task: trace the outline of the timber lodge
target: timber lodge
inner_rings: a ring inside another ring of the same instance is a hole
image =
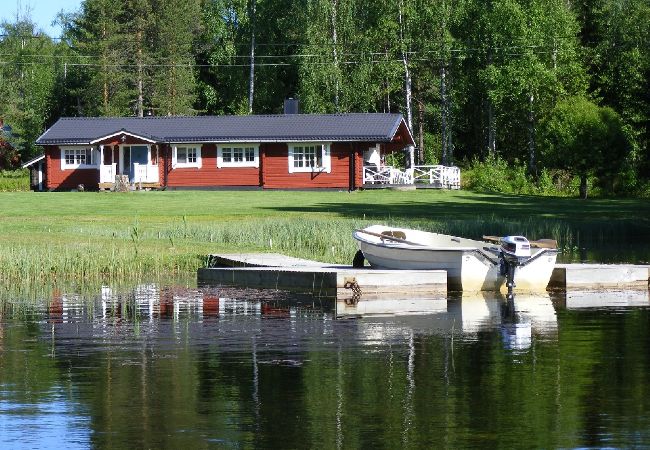
[[[71,190],[83,185],[85,189],[114,189],[121,183],[133,189],[232,188],[295,189],[324,188],[354,190],[358,188],[420,183],[436,187],[459,188],[460,179],[443,166],[417,166],[404,171],[384,164],[385,155],[401,151],[415,142],[401,114],[373,113],[352,113],[348,114],[290,114],[241,116],[145,117],[104,118],[100,117],[61,118],[36,141],[44,148],[44,154],[24,165],[32,168],[32,185],[35,190]]]

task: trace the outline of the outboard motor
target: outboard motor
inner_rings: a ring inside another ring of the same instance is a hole
[[[499,254],[500,264],[500,271],[501,275],[506,277],[506,284],[509,296],[513,295],[513,288],[515,287],[514,276],[515,268],[524,264],[531,258],[531,247],[529,241],[524,236],[506,236],[501,239],[501,245]]]

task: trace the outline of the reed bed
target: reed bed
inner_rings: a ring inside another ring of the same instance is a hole
[[[42,236],[32,235],[31,239],[0,245],[0,282],[31,284],[49,282],[107,283],[122,280],[142,280],[191,274],[206,263],[208,254],[219,252],[277,252],[293,256],[334,263],[350,263],[357,249],[351,234],[353,230],[374,223],[378,223],[475,238],[488,235],[522,234],[533,239],[550,238],[558,240],[560,248],[568,258],[585,245],[594,246],[648,232],[644,226],[607,220],[576,223],[557,219],[540,220],[531,218],[504,221],[495,215],[470,219],[411,220],[403,217],[381,220],[358,218],[306,217],[277,217],[257,218],[253,216],[217,221],[189,219],[184,216],[170,222],[161,222],[137,220],[130,224],[89,223],[58,228],[55,233],[47,232]],[[65,241],[62,236],[75,236],[74,240]]]

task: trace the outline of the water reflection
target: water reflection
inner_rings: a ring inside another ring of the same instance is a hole
[[[640,307],[648,306],[650,302],[649,290],[635,289],[637,290],[619,290],[597,291],[576,291],[565,293],[565,305],[567,309],[590,308],[617,308]]]
[[[547,338],[555,338],[557,334],[557,319],[555,309],[548,293],[542,294],[516,294],[501,303],[501,330],[504,346],[509,349],[517,351],[522,351],[531,348],[534,334],[543,336]]]
[[[53,290],[44,302],[0,301],[0,447],[44,447],[193,448],[218,447],[415,448],[484,446],[525,447],[634,447],[650,442],[650,399],[643,393],[650,380],[650,343],[648,293],[533,295],[517,294],[512,301],[493,293],[427,299],[373,300],[346,315],[341,310],[308,297],[295,297],[285,293],[226,288],[163,286],[151,282],[127,290],[110,287],[98,288],[93,295],[81,295],[70,289]]]

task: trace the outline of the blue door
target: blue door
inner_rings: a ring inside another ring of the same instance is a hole
[[[148,150],[147,146],[131,146],[130,169],[130,181],[134,181],[135,172],[134,168],[134,164],[148,164]]]

